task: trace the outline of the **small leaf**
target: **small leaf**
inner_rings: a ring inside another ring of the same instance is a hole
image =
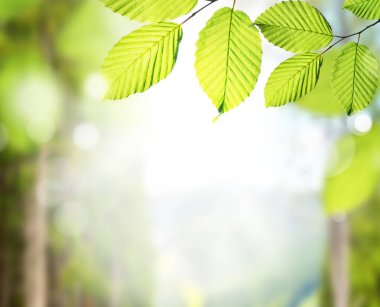
[[[294,52],[306,52],[320,49],[328,45],[333,40],[332,30],[328,22],[322,14],[315,8],[306,2],[296,1],[287,1],[275,4],[263,13],[256,19],[255,23],[260,29],[264,36],[273,44],[286,50]]]
[[[361,136],[346,136],[338,143],[337,148],[341,150],[338,153],[341,159],[346,159],[346,156],[351,156],[354,150],[352,161],[339,173],[326,178],[323,194],[324,205],[327,213],[332,214],[347,212],[352,210],[365,203],[373,194],[378,186],[380,177],[380,144],[379,140],[380,136],[380,128],[377,124],[368,134]],[[347,138],[353,139],[354,145],[352,149],[344,145],[345,142],[352,141]],[[332,158],[336,161],[336,156]]]
[[[127,16],[131,19],[143,22],[157,22],[161,21],[172,20],[180,16],[189,13],[194,8],[198,1],[199,0],[101,0],[105,5],[105,6],[122,15]]]
[[[237,106],[247,98],[252,92],[260,74],[262,54],[261,41],[259,33],[257,29],[250,26],[252,23],[249,17],[241,11],[235,11],[229,8],[224,8],[217,11],[212,18],[208,21],[206,26],[200,33],[197,45],[195,68],[201,86],[218,109],[220,113],[226,112]]]
[[[344,46],[336,61],[333,71],[333,79],[332,84],[334,93],[339,102],[341,103],[348,115],[350,115],[362,110],[367,107],[374,98],[378,83],[378,64],[376,59],[372,54],[368,47],[353,42]]]
[[[276,107],[281,106],[289,102],[295,102],[313,90],[317,84],[323,60],[321,54],[311,53],[303,53],[305,54],[300,54],[288,59],[280,64],[271,74],[266,85],[265,91],[266,107]]]
[[[361,18],[369,20],[373,20],[380,19],[380,1],[378,0],[346,0],[343,6],[343,8],[348,10],[350,11],[357,16]]]
[[[103,71],[110,84],[110,88],[105,98],[114,100],[125,98],[137,92],[143,92],[169,75],[173,68],[176,60],[178,49],[182,36],[182,29],[180,25],[174,23],[164,22],[144,26],[123,37],[111,50],[105,60],[103,67]]]

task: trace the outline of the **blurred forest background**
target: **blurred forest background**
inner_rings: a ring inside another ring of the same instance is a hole
[[[236,307],[333,306],[380,307],[380,98],[368,110],[348,119],[334,99],[329,86],[329,74],[336,52],[326,57],[320,83],[316,92],[299,103],[273,110],[264,108],[263,89],[267,76],[280,61],[290,55],[264,42],[263,76],[251,98],[240,107],[212,123],[216,112],[197,84],[192,62],[197,34],[216,8],[231,5],[231,1],[221,0],[185,27],[184,38],[177,64],[172,75],[147,93],[122,102],[102,102],[106,85],[101,73],[101,64],[109,49],[124,35],[141,25],[109,11],[97,0],[0,0],[0,307],[67,307]],[[308,1],[318,7],[332,24],[335,33],[349,34],[367,25],[341,9],[342,1]],[[252,19],[276,1],[239,0],[236,7],[249,13]],[[380,57],[379,28],[374,28],[361,38]],[[336,213],[329,217],[325,210]]]

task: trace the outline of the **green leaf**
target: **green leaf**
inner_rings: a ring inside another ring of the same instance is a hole
[[[276,107],[281,106],[289,102],[295,102],[313,90],[318,81],[321,67],[323,62],[321,54],[311,53],[303,53],[305,54],[300,54],[288,59],[280,64],[271,74],[266,85],[265,91],[266,107]]]
[[[226,112],[237,106],[247,98],[253,90],[258,79],[260,73],[262,54],[261,41],[259,33],[257,29],[250,26],[252,23],[249,17],[243,12],[233,10],[229,8],[224,8],[217,11],[207,23],[205,28],[200,33],[197,45],[195,68],[201,86],[213,103],[218,109],[220,113]]]
[[[345,212],[352,210],[366,202],[375,192],[379,182],[380,176],[380,128],[378,125],[373,128],[369,134],[362,136],[346,136],[338,143],[337,148],[347,150],[347,146],[342,146],[347,140],[347,138],[353,138],[355,144],[353,149],[355,153],[351,162],[343,171],[333,176],[326,178],[323,194],[324,204],[326,212],[330,214]],[[352,153],[340,150],[339,155],[343,159]]]
[[[101,0],[105,5],[105,6],[122,15],[129,17],[130,19],[142,22],[157,22],[161,21],[172,20],[180,16],[189,13],[194,8],[198,1],[199,0]]]
[[[348,10],[350,11],[357,16],[364,19],[373,20],[380,19],[380,1],[378,0],[346,0],[343,6],[343,8]]]
[[[174,23],[164,22],[144,26],[123,37],[111,50],[105,60],[103,67],[103,71],[110,85],[109,90],[105,98],[114,100],[128,97],[132,94],[145,91],[155,84],[167,77],[172,70],[176,61],[178,49],[182,36],[182,29],[180,25]]]
[[[328,22],[322,14],[315,8],[306,2],[296,1],[288,1],[275,4],[259,16],[256,20],[254,24],[258,26],[265,37],[273,44],[286,50],[294,52],[306,52],[320,49],[328,45],[333,40],[332,30]]]
[[[332,83],[335,96],[342,105],[347,113],[349,115],[362,110],[367,107],[374,98],[378,83],[378,75],[379,73],[377,60],[372,54],[368,47],[352,42],[344,46],[336,61],[333,71],[333,79]]]

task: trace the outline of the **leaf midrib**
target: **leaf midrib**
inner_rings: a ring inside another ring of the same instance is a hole
[[[227,83],[228,83],[229,76],[229,72],[230,52],[230,46],[231,40],[232,24],[233,18],[235,11],[234,9],[231,9],[231,13],[230,20],[228,35],[227,53],[226,70],[226,78],[224,87],[223,100],[218,110],[220,114],[224,112],[224,106],[226,102]]]
[[[320,32],[313,31],[305,29],[300,29],[288,27],[277,25],[270,24],[258,23],[254,23],[254,25],[261,26],[269,26],[277,28],[286,29],[296,31],[305,32],[322,35],[329,37],[333,37],[333,35],[332,34],[328,34]]]
[[[354,104],[354,99],[356,87],[356,74],[357,64],[358,50],[359,44],[356,44],[355,48],[355,52],[354,69],[353,81],[352,90],[352,95],[351,99],[350,108],[348,111],[349,116],[352,113]]]
[[[289,84],[290,81],[294,79],[297,75],[301,73],[301,72],[309,67],[311,63],[320,58],[321,56],[319,53],[318,56],[317,56],[305,66],[300,70],[298,71],[287,80],[280,88],[280,89],[275,92],[271,97],[276,96],[277,96],[278,93],[281,92],[282,89]]]
[[[122,78],[125,73],[137,62],[149,52],[151,52],[153,48],[154,48],[162,42],[166,37],[179,28],[181,28],[181,25],[177,24],[176,27],[174,27],[163,36],[150,47],[143,52],[126,66],[125,69],[121,70],[121,71],[120,75],[114,78],[113,77],[113,81],[117,81],[121,78]]]

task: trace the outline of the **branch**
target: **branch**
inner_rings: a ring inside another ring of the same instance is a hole
[[[327,48],[322,54],[324,54],[334,47],[335,46],[344,40],[351,37],[358,35],[360,40],[360,35],[364,32],[380,23],[380,20],[377,20],[376,22],[368,26],[360,31],[359,31],[355,33],[344,36],[335,36],[336,38],[340,38],[340,40],[339,40]]]
[[[206,0],[210,2],[209,3],[202,7],[198,10],[191,14],[188,18],[184,20],[181,24],[182,25],[194,17],[202,11],[214,3],[220,0]]]

